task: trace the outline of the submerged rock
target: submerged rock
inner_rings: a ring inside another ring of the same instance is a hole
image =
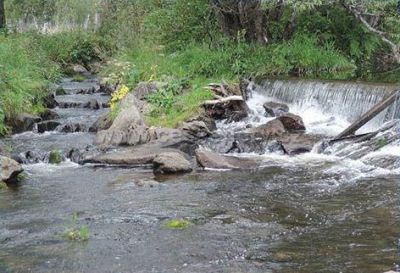
[[[83,132],[87,131],[87,127],[83,124],[77,123],[70,123],[62,125],[59,129],[59,131],[65,133],[72,133]]]
[[[311,152],[316,144],[322,139],[322,136],[317,135],[313,135],[301,133],[293,133],[289,134],[286,134],[282,136],[277,139],[282,147],[285,153],[289,155],[297,155],[299,154]]]
[[[49,109],[44,109],[46,110],[42,112],[44,113],[41,113],[40,117],[41,117],[43,121],[53,120],[59,118],[59,116],[57,112],[53,110]]]
[[[262,160],[256,157],[242,157],[230,156],[219,154],[212,152],[199,149],[198,148],[195,152],[197,161],[200,166],[204,168],[215,169],[256,169],[261,166]]]
[[[192,171],[192,167],[191,164],[185,157],[182,153],[178,152],[166,152],[159,154],[154,158],[153,163],[153,167],[154,173],[159,174],[166,174],[183,173],[187,173]]]
[[[23,172],[23,169],[21,165],[14,160],[7,157],[1,156],[0,157],[0,167],[1,165],[0,172],[0,182],[12,183],[17,181],[17,178],[19,174]]]
[[[49,131],[53,131],[56,130],[57,127],[61,125],[61,123],[56,121],[53,121],[49,120],[51,121],[46,121],[37,123],[37,129],[38,133],[44,133]]]
[[[286,130],[291,131],[302,131],[306,130],[303,120],[300,116],[289,113],[285,113],[285,114],[280,115],[277,119],[282,122],[282,123]]]
[[[263,105],[267,115],[271,117],[277,117],[285,113],[288,113],[289,111],[289,106],[285,104],[273,102],[268,102]]]

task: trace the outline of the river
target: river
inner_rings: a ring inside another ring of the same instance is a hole
[[[67,161],[59,165],[51,165],[42,161],[25,163],[26,179],[17,186],[0,192],[0,272],[188,272],[241,272],[245,273],[272,272],[353,272],[372,273],[398,269],[400,262],[399,250],[400,228],[400,172],[398,168],[385,169],[372,167],[363,161],[327,154],[310,153],[292,157],[265,153],[264,168],[252,171],[199,171],[180,176],[155,177],[150,168],[127,168],[83,166]],[[253,94],[248,104],[253,111],[250,121],[255,124],[265,122],[260,110],[265,99],[271,97],[286,101],[298,113],[302,114],[309,131],[332,136],[347,126],[356,115],[380,99],[373,96],[375,88],[363,88],[367,95],[358,98],[357,106],[345,107],[345,102],[351,100],[352,91],[345,96],[332,95],[329,100],[321,96],[323,89],[314,82],[284,83],[268,81]],[[41,134],[31,132],[13,136],[3,141],[18,154],[28,151],[46,158],[46,154],[53,150],[61,150],[66,153],[73,148],[85,149],[93,145],[94,134],[85,130],[77,133],[48,132]],[[81,83],[75,83],[67,78],[60,83],[69,94],[56,99],[66,102],[85,102],[94,97],[106,101],[108,97],[100,94],[79,94],[98,85],[98,78],[92,77]],[[61,125],[80,123],[87,129],[106,109],[92,110],[81,108],[57,108]],[[78,214],[78,225],[88,225],[91,238],[86,242],[71,242],[61,236],[70,225],[72,214]],[[179,218],[187,219],[192,223],[187,229],[177,230],[166,228],[167,221]],[[396,107],[368,125],[372,127],[396,116]],[[396,143],[386,148],[386,152],[400,156],[400,151]],[[237,123],[229,125],[219,124],[219,130],[223,132],[242,125]],[[298,93],[291,98],[281,89],[284,84],[286,90],[298,88]],[[354,82],[351,86],[361,86]]]

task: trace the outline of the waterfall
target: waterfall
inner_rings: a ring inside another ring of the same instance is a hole
[[[291,105],[294,112],[302,116],[308,116],[313,120],[317,120],[316,115],[322,115],[334,117],[338,120],[346,121],[349,124],[365,113],[382,99],[385,95],[399,87],[391,84],[377,84],[353,82],[327,81],[299,80],[264,80],[261,84],[256,87],[255,93],[260,94],[271,100],[276,100],[284,102]],[[383,112],[365,126],[364,130],[368,131],[377,128],[385,122],[396,118],[400,118],[400,101],[398,98],[397,102]],[[313,111],[308,110],[313,109]]]

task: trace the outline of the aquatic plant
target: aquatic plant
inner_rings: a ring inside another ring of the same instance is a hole
[[[63,159],[62,158],[61,152],[59,151],[53,150],[55,151],[51,151],[49,155],[49,163],[52,164],[59,164],[61,163]]]
[[[86,80],[86,77],[80,74],[75,74],[77,75],[74,75],[72,80],[76,82],[82,82]]]
[[[168,228],[171,229],[185,229],[192,225],[188,220],[180,219],[174,219],[169,221],[164,225]]]
[[[0,190],[7,189],[8,189],[8,187],[6,183],[2,181],[0,181]]]
[[[90,232],[88,227],[86,226],[79,226],[78,223],[78,213],[74,213],[72,216],[70,227],[69,227],[63,232],[62,237],[63,237],[71,241],[79,241],[81,242],[88,241],[90,237]]]

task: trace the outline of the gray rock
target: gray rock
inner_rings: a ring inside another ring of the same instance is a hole
[[[290,113],[287,113],[280,115],[277,119],[281,121],[285,129],[289,131],[302,131],[306,130],[306,128],[303,121],[301,117]]]
[[[248,116],[249,108],[244,100],[232,100],[228,101],[210,105],[203,105],[207,115],[208,116],[216,120],[226,120],[227,123],[236,122],[240,121]]]
[[[270,121],[265,124],[255,128],[252,128],[248,130],[249,132],[255,134],[264,138],[268,138],[275,137],[283,135],[286,131],[285,127],[284,126],[280,120],[276,119],[271,121]]]
[[[153,139],[146,124],[137,106],[137,100],[132,94],[128,94],[121,103],[121,110],[111,126],[108,130],[99,131],[97,135],[96,142],[99,146],[104,147],[116,146],[125,145],[129,145],[133,146],[147,143]]]
[[[97,132],[102,130],[106,130],[110,128],[111,127],[113,123],[113,119],[110,112],[108,112],[104,114],[89,128],[89,132]]]
[[[59,116],[57,112],[53,110],[49,109],[47,109],[42,113],[40,114],[42,115],[40,115],[43,121],[53,120],[59,118]]]
[[[91,99],[88,103],[86,107],[87,108],[95,110],[97,110],[101,108],[102,108],[102,104],[100,103],[95,99]]]
[[[37,123],[37,132],[39,133],[43,133],[49,131],[54,131],[57,127],[61,125],[62,124],[56,121],[43,121],[45,122],[41,122]]]
[[[75,123],[69,123],[62,125],[58,130],[59,132],[68,133],[86,132],[87,131],[87,127],[83,124]]]
[[[157,83],[153,82],[139,82],[134,91],[134,95],[140,100],[144,100],[145,99],[151,94],[157,92],[158,86],[157,88]]]
[[[299,154],[311,152],[313,148],[322,138],[322,136],[317,135],[313,135],[301,133],[292,133],[290,134],[286,134],[282,136],[277,138],[277,139],[281,145],[285,153],[289,155],[297,155]]]
[[[263,105],[267,115],[271,117],[277,117],[285,113],[289,113],[289,109],[288,105],[280,103],[272,102],[268,102]]]
[[[243,169],[241,170],[250,169],[256,169],[260,167],[262,163],[262,160],[256,157],[240,157],[230,156],[219,154],[213,152],[207,151],[201,149],[197,149],[195,153],[196,155],[196,159],[199,165],[204,168],[215,169]]]
[[[87,69],[84,66],[76,64],[77,65],[73,65],[72,67],[72,71],[75,73],[85,74],[89,73]]]
[[[0,157],[0,167],[1,165],[0,174],[0,181],[2,181],[8,183],[12,183],[17,181],[17,177],[22,171],[23,173],[23,169],[19,163],[18,163],[14,160],[7,157],[1,156]]]
[[[159,174],[168,174],[183,173],[187,173],[192,171],[192,167],[191,164],[185,157],[182,153],[178,152],[166,152],[159,154],[154,158],[153,163],[153,167],[154,173]]]
[[[203,139],[209,136],[211,133],[204,121],[199,121],[193,120],[195,121],[186,122],[182,124],[179,128],[183,131],[183,133],[189,136],[189,137],[193,137],[199,139]]]

